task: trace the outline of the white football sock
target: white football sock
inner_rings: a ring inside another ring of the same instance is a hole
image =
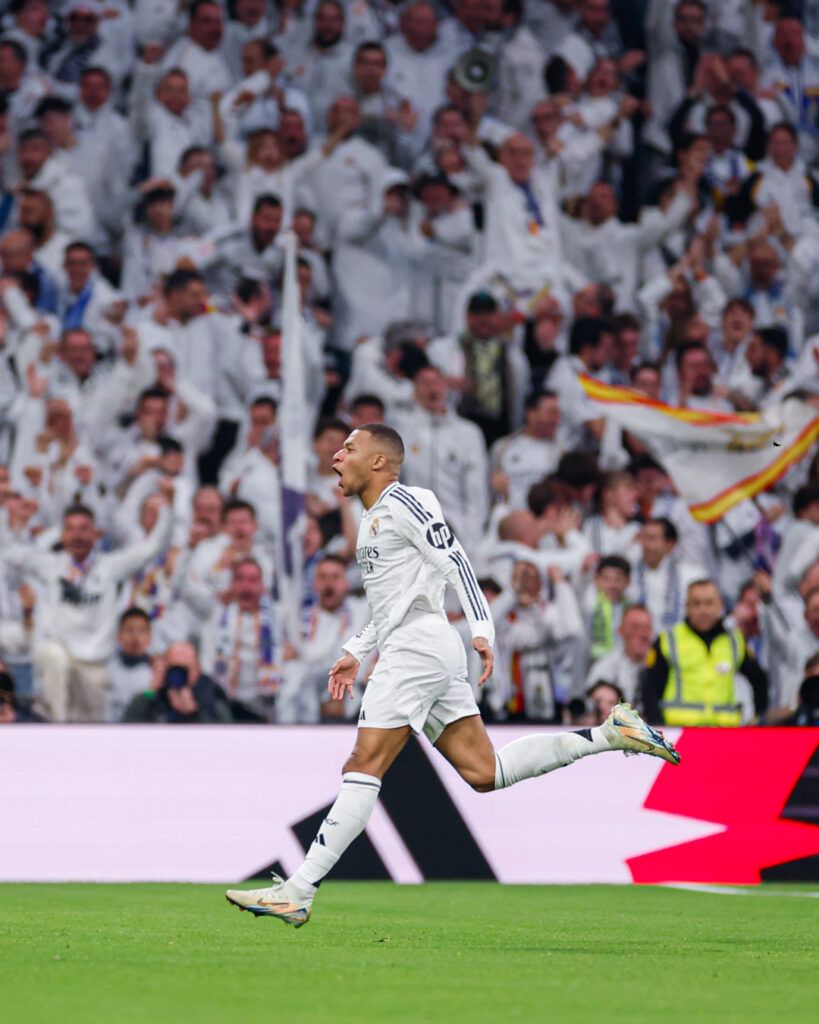
[[[318,885],[334,866],[346,849],[364,829],[375,805],[381,788],[381,780],[376,777],[356,772],[344,773],[338,797],[322,823],[301,867],[288,880],[299,894],[309,897],[314,896]]]
[[[496,766],[495,789],[503,789],[529,778],[536,777],[568,765],[585,756],[613,749],[600,726],[577,733],[563,733],[555,735],[539,734],[523,737],[506,745],[496,752]]]

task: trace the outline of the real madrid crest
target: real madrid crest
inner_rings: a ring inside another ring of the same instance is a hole
[[[370,532],[371,536],[375,537],[378,533],[380,528],[380,520],[377,516],[373,521],[370,528]]]

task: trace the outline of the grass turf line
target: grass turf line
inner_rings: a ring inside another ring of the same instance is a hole
[[[433,883],[422,887],[328,882],[321,890],[312,922],[298,931],[227,906],[220,887],[187,885],[0,885],[0,1002],[4,1024],[214,1024],[283,1021],[299,1024],[417,1024],[421,1021],[466,1024],[549,1021],[658,1022],[813,1022],[819,1000],[819,900],[726,896],[649,887],[516,887],[479,883]]]

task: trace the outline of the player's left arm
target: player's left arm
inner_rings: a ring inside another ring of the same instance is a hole
[[[480,686],[491,676],[494,658],[492,650],[495,634],[494,623],[488,604],[480,588],[472,566],[462,546],[446,523],[439,503],[431,492],[425,492],[422,498],[400,486],[390,493],[390,503],[396,527],[404,538],[418,549],[424,559],[440,572],[456,591],[470,629],[473,647],[481,657],[483,670],[479,683]]]

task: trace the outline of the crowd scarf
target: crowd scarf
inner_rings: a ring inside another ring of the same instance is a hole
[[[167,571],[168,551],[158,556],[146,566],[133,575],[132,580],[129,604],[140,608],[148,614],[153,621],[161,618],[166,608],[165,603],[157,597],[161,594],[160,585],[169,583],[171,574]],[[166,592],[170,588],[166,586],[161,589]]]
[[[62,312],[62,324],[63,330],[78,329],[82,327],[87,309],[93,294],[93,283],[91,277],[85,286],[73,301],[69,300]]]
[[[729,170],[728,177],[724,178],[717,174],[715,166],[716,157],[712,155],[706,164],[703,176],[716,211],[722,211],[726,196],[724,189],[732,180],[741,182],[745,176],[742,159],[743,154],[733,146],[729,152]]]
[[[667,566],[664,604],[661,622],[663,629],[669,629],[682,620],[682,607],[679,580],[679,572],[678,561],[676,555],[670,555],[663,564]],[[645,579],[646,567],[642,558],[637,565],[636,580],[638,597],[635,603],[647,606],[647,595]]]
[[[67,572],[67,578],[69,582],[81,589],[95,562],[93,551],[84,562],[77,562],[74,558],[69,556],[70,560]]]
[[[240,661],[243,619],[244,615],[235,601],[223,607],[216,630],[216,655],[214,676],[216,680],[230,696],[235,696],[238,688],[241,665]],[[264,594],[257,610],[253,614],[257,653],[257,678],[260,692],[265,695],[276,695],[281,683],[281,655],[272,603],[268,596]]]
[[[465,375],[467,382],[467,391],[461,403],[463,409],[479,416],[491,419],[500,419],[504,411],[504,345],[499,339],[477,339],[467,332],[461,336],[460,343],[465,359]]]
[[[537,229],[544,227],[545,223],[540,206],[530,183],[528,181],[523,183],[515,182],[523,196],[527,212],[530,216],[530,232],[535,233]]]

